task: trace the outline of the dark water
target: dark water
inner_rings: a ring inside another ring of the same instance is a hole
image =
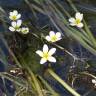
[[[22,19],[26,20],[32,18],[32,15],[28,7],[26,6],[25,5],[24,0],[0,0],[0,5],[8,14],[11,11],[15,9],[21,12],[22,16]],[[89,57],[91,59],[96,59],[96,57],[93,56],[93,55],[83,48],[82,47],[81,45],[77,44],[72,44],[74,45],[70,47],[72,48],[74,53],[79,56],[84,58],[85,57]],[[63,75],[67,73],[67,63],[69,62],[66,62],[66,64],[61,65],[61,67],[56,68],[56,71],[59,76],[63,79],[66,80],[66,75]],[[65,90],[64,89],[61,85],[56,82],[52,83],[52,84],[57,91],[61,93],[61,96],[73,96],[70,94]],[[38,13],[37,16],[40,18],[36,21],[40,23],[37,23],[38,25],[43,26],[47,24],[48,22],[50,23],[49,19],[46,17],[44,17],[42,18],[43,15]],[[5,83],[8,92],[8,96],[15,96],[13,95],[14,93],[14,89],[12,84],[13,83],[7,80],[6,81],[6,85]],[[85,7],[84,12],[86,12],[89,10],[87,9],[86,9],[88,5],[87,6],[88,1],[90,1],[94,6],[92,6],[92,9],[95,5],[96,3],[93,3],[96,1],[94,0],[92,2],[89,0],[85,0],[84,2],[85,2],[84,4],[86,4],[82,7]],[[8,53],[2,42],[2,40],[0,40],[0,46],[4,51],[7,56],[8,54]],[[6,89],[4,89],[2,84],[3,82],[1,78],[0,81],[0,88],[1,88],[0,92],[0,96],[2,96],[2,92],[1,90],[5,91],[4,90]],[[85,88],[81,86],[81,87],[76,90],[81,93],[81,94],[85,92],[86,89]],[[5,71],[4,64],[3,66],[2,62],[0,62],[0,71]],[[80,1],[83,1],[83,0],[73,0],[77,2],[78,1],[79,1],[80,5],[81,4],[83,4],[82,2],[80,3]],[[80,8],[81,8],[81,12],[82,10],[82,9],[79,4],[76,5]],[[3,30],[1,25],[0,27],[0,31],[2,31]],[[93,27],[96,28],[95,25],[96,23],[93,23]],[[96,96],[96,95],[92,94],[94,95],[88,95],[91,96]],[[60,0],[61,2],[64,0]],[[51,81],[48,82],[51,83]],[[92,12],[91,10],[90,12]]]

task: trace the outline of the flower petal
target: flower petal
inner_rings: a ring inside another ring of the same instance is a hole
[[[12,20],[12,16],[9,16],[9,19]]]
[[[46,36],[46,38],[44,38],[48,41],[52,41],[51,40],[50,36]]]
[[[16,25],[17,25],[15,21],[14,21],[10,24],[14,27],[16,27]]]
[[[92,83],[96,83],[96,80],[94,79],[92,79]]]
[[[40,63],[41,64],[43,64],[47,62],[48,61],[44,58],[41,58]]]
[[[51,56],[51,57],[48,58],[48,61],[52,62],[56,62],[56,59],[55,58]]]
[[[57,38],[61,38],[61,33],[59,32],[57,32],[56,35]]]
[[[43,52],[46,53],[48,52],[48,47],[45,43],[43,47]]]
[[[43,52],[39,50],[37,50],[36,53],[37,54],[42,57],[43,57]]]
[[[25,27],[22,27],[21,29],[21,33],[25,34],[29,33],[29,28]]]
[[[56,34],[55,33],[54,31],[50,31],[49,33],[50,37],[52,37]]]
[[[21,14],[18,14],[17,17],[17,19],[21,18]]]
[[[13,12],[10,12],[9,15],[12,16],[13,14]]]
[[[69,22],[74,23],[75,23],[75,18],[71,18],[70,17]]]
[[[77,27],[82,28],[83,27],[83,23],[79,23],[78,25],[77,23]]]
[[[76,26],[76,23],[70,23],[71,26]]]
[[[20,27],[22,23],[22,20],[18,20],[17,22],[17,26]]]
[[[14,31],[15,31],[14,27],[11,27],[10,25],[9,30],[13,32]]]
[[[80,14],[78,11],[75,16],[75,18],[80,20],[80,22],[83,18],[83,14]]]
[[[50,49],[48,53],[50,56],[54,54],[56,52],[56,48],[51,48],[53,49]]]
[[[13,12],[13,16],[14,14],[16,16],[18,13],[17,9],[16,11],[15,9]]]

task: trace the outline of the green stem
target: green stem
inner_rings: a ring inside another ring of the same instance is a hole
[[[1,73],[0,72],[0,77],[6,78],[7,79],[11,81],[16,84],[25,88],[27,88],[25,84],[23,84],[20,82],[18,82],[18,81],[7,76],[5,75],[7,74]]]
[[[77,8],[75,7],[72,1],[73,0],[67,0],[71,6],[74,10],[76,12],[78,12]]]
[[[33,81],[38,94],[38,96],[44,96],[42,92],[42,90],[40,86],[36,77],[30,69],[28,66],[27,69],[28,70],[31,77]]]
[[[66,15],[69,19],[71,16],[63,6],[59,3],[58,2],[57,0],[54,0],[56,3],[60,8],[61,10],[62,8],[62,10]]]
[[[20,59],[22,63],[24,68],[26,68],[28,72],[28,75],[30,75],[27,77],[28,80],[32,88],[32,90],[35,90],[37,92],[38,96],[43,96],[42,90],[34,73],[32,72],[32,70],[28,67],[27,63],[24,61],[24,59],[22,58],[22,56],[19,55]],[[29,76],[30,76],[30,77]]]
[[[87,22],[86,24],[85,20],[83,20],[85,27],[85,29],[87,33],[88,34],[90,39],[93,43],[94,46],[92,46],[96,48],[96,40],[93,35],[89,28],[88,27]]]
[[[96,75],[95,77],[94,75],[87,72],[82,72],[79,74],[82,74],[90,76],[95,79],[96,79]]]
[[[13,58],[17,65],[21,68],[21,64],[20,63],[12,51],[9,47],[6,41],[3,36],[3,34],[1,38],[5,46],[8,50],[10,54]]]
[[[61,96],[56,92],[52,89],[52,87],[46,82],[48,81],[45,81],[39,74],[38,76],[40,80],[41,80],[44,85],[44,87],[45,85],[47,89],[55,96]]]
[[[82,96],[78,93],[72,88],[63,80],[55,73],[50,69],[49,69],[47,70],[50,75],[54,77],[53,78],[57,80],[63,87],[64,85],[64,89],[65,87],[69,92],[75,96]]]

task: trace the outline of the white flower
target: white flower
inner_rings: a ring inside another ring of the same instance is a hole
[[[13,10],[15,11],[9,13],[9,18],[14,21],[20,19],[21,15],[20,13],[19,15],[17,10]]]
[[[83,14],[82,14],[78,12],[75,14],[75,18],[73,18],[73,17],[69,19],[70,25],[72,26],[76,26],[80,28],[84,27],[83,26],[83,23],[81,22],[83,18]]]
[[[37,50],[36,53],[41,57],[40,64],[43,64],[47,62],[47,61],[52,62],[56,62],[56,60],[52,55],[56,52],[56,48],[52,48],[49,50],[48,46],[45,44],[44,43],[43,50],[44,51]]]
[[[23,20],[17,20],[17,22],[13,21],[12,23],[11,21],[11,26],[9,28],[10,31],[14,32],[15,31],[20,32],[21,30],[20,25],[21,27],[22,21]]]
[[[29,28],[27,28],[23,27],[22,29],[21,27],[21,31],[24,35],[25,34],[29,33]]]
[[[48,36],[45,37],[46,40],[50,42],[55,42],[60,40],[61,38],[61,33],[59,32],[55,33],[54,31],[50,31]]]
[[[16,73],[16,70],[10,70],[10,73]]]
[[[92,79],[92,83],[95,84],[96,87],[96,79]]]

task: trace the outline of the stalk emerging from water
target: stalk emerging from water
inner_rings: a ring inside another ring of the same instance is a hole
[[[72,96],[82,96],[78,93],[72,88],[63,80],[53,71],[54,70],[49,69],[46,71],[55,79],[65,88],[72,94],[74,95]]]

